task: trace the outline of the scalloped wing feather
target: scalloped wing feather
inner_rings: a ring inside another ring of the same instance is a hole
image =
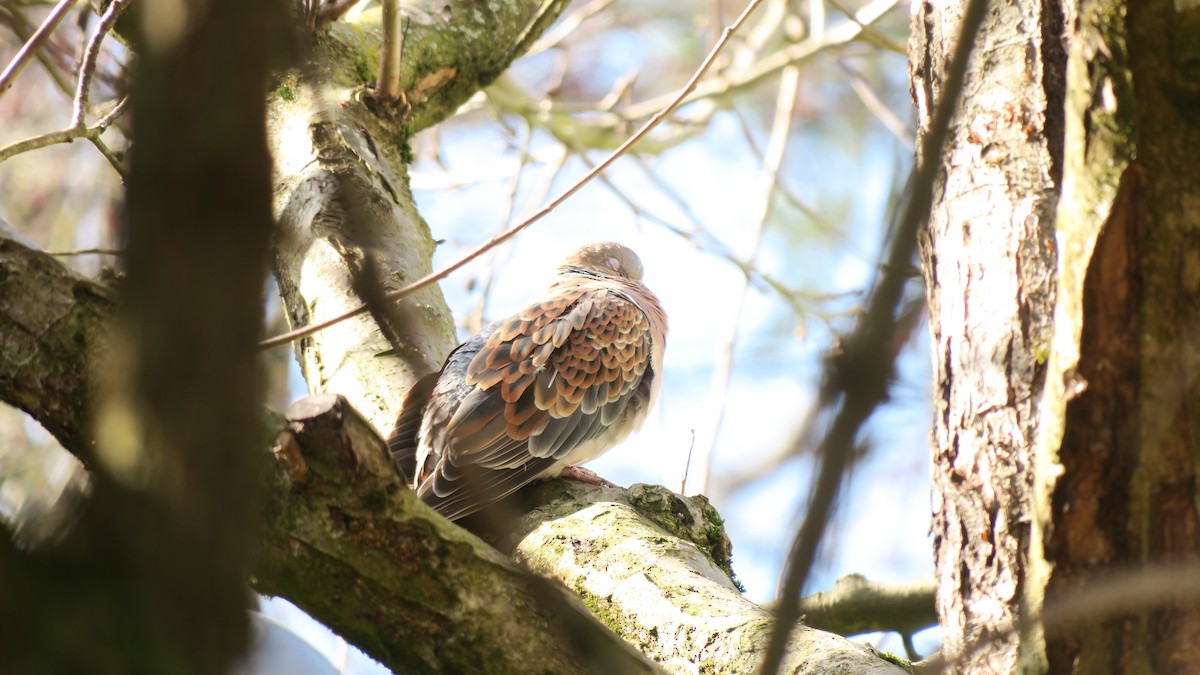
[[[467,367],[466,383],[476,388],[452,418],[453,455],[482,464],[491,461],[486,456],[500,434],[516,440],[529,440],[532,456],[561,458],[582,441],[593,437],[618,418],[649,366],[651,335],[649,319],[635,303],[621,293],[607,289],[572,288],[530,307],[509,319],[489,335]],[[486,427],[480,427],[479,411],[483,396],[492,401],[483,415],[489,418]],[[555,420],[567,420],[555,425],[555,433],[547,433],[548,426]],[[582,425],[587,431],[574,434],[574,427]],[[502,433],[496,416],[504,421]],[[597,415],[596,426],[587,419]]]
[[[431,392],[425,380],[401,411],[394,448],[414,468],[417,493],[446,518],[456,519],[509,494],[562,464],[586,461],[621,439],[642,420],[656,393],[666,320],[652,294],[648,300],[656,325],[625,291],[575,280],[570,284],[555,285],[552,296],[503,321],[496,322],[451,353]],[[414,434],[414,422],[420,419],[419,433]],[[574,449],[586,456],[571,456]]]

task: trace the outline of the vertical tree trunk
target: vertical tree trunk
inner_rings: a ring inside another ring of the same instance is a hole
[[[1063,54],[1057,34],[1062,9],[1055,2],[992,3],[972,53],[964,91],[944,155],[927,229],[921,234],[922,261],[927,283],[935,367],[933,453],[933,532],[938,583],[937,607],[946,632],[942,654],[973,672],[1008,673],[1021,662],[1037,661],[1040,650],[1025,650],[1026,642],[1010,632],[1029,608],[1022,595],[1035,533],[1031,530],[1035,486],[1031,445],[1038,433],[1038,403],[1043,384],[1054,295],[1054,237],[1052,228],[1061,145],[1050,140],[1060,138]],[[914,5],[909,69],[921,133],[926,130],[941,99],[941,85],[961,22],[962,3],[930,0]]]
[[[1072,327],[1081,338],[1077,365],[1063,360],[1079,394],[1068,401],[1058,458],[1063,470],[1054,491],[1046,556],[1053,565],[1047,601],[1088,593],[1109,572],[1160,563],[1195,562],[1200,536],[1196,483],[1200,425],[1194,412],[1200,400],[1200,314],[1196,298],[1200,280],[1200,176],[1195,169],[1200,137],[1196,111],[1200,102],[1195,72],[1200,53],[1200,12],[1164,0],[1140,3],[1086,2],[1080,8],[1080,29],[1070,57],[1067,146],[1070,175],[1058,224],[1080,253],[1093,248],[1081,289],[1081,321]],[[1200,659],[1200,609],[1185,599],[1162,606],[1114,607],[1052,633],[1047,650],[1052,672],[1105,673],[1191,673]]]
[[[1086,0],[1077,7],[1052,4],[994,5],[976,48],[968,84],[923,245],[936,363],[933,524],[939,580],[938,607],[946,630],[945,655],[957,672],[1191,673],[1200,657],[1200,611],[1184,597],[1165,605],[1103,607],[1066,625],[1035,623],[1043,607],[1091,593],[1104,575],[1156,563],[1195,561],[1200,542],[1197,490],[1200,387],[1200,173],[1194,169],[1200,144],[1200,90],[1195,73],[1200,57],[1200,11],[1162,0],[1126,5],[1118,0]],[[913,92],[923,126],[929,121],[959,8],[927,2],[915,7],[912,53]]]

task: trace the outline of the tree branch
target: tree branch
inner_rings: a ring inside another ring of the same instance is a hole
[[[0,399],[23,410],[37,420],[65,447],[70,449],[88,466],[94,460],[90,428],[92,406],[89,364],[105,361],[103,336],[115,305],[114,294],[108,289],[72,272],[48,255],[39,251],[6,222],[0,219]]]
[[[731,25],[725,28],[720,39],[675,97],[645,124],[576,182],[545,204],[528,218],[496,235],[453,263],[435,273],[430,273],[399,289],[388,292],[385,297],[390,300],[399,300],[419,291],[445,278],[455,271],[491,249],[511,239],[556,208],[611,165],[632,146],[638,142],[675,110],[696,86],[734,32],[743,24],[761,0],[750,0],[741,14]],[[309,324],[263,342],[261,346],[266,348],[307,337],[341,322],[361,315],[367,311],[368,305],[364,302],[330,318]]]
[[[771,613],[746,599],[720,564],[728,566],[729,544],[717,515],[704,497],[683,497],[659,486],[634,485],[627,490],[602,488],[555,480],[536,488],[532,498],[537,507],[519,520],[515,556],[536,572],[555,576],[577,592],[594,613],[652,658],[671,669],[730,675],[754,672],[767,647],[773,617]],[[802,626],[792,632],[783,663],[788,673],[901,673],[866,647],[829,633]]]
[[[75,0],[60,0],[51,11],[43,22],[0,74],[0,97],[4,94],[12,85],[23,69],[29,58],[38,52],[42,45],[54,31],[65,17],[68,12],[75,4]]]
[[[879,631],[893,631],[907,636],[938,623],[934,603],[935,582],[931,579],[912,582],[892,583],[872,582],[859,575],[848,575],[835,582],[833,589],[802,598],[798,604],[806,625],[844,635],[851,635]]]
[[[341,635],[399,673],[479,672],[524,673],[532,662],[551,672],[654,673],[660,669],[597,622],[578,601],[559,587],[546,587],[482,541],[434,514],[404,484],[381,437],[342,397],[326,394],[301,399],[289,411],[287,428],[275,439],[274,450],[290,479],[276,473],[261,564],[256,567],[254,586],[263,593],[286,596],[339,631]]]

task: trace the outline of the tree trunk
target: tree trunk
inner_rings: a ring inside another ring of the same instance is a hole
[[[1112,570],[1147,569],[1159,564],[1195,562],[1200,546],[1200,515],[1197,511],[1197,463],[1200,459],[1200,423],[1194,413],[1200,403],[1200,310],[1200,174],[1195,169],[1200,140],[1196,111],[1200,103],[1195,72],[1200,53],[1200,12],[1157,0],[1143,3],[1095,2],[1080,6],[1080,29],[1071,53],[1068,114],[1073,122],[1067,136],[1078,186],[1060,214],[1060,228],[1083,249],[1092,241],[1092,255],[1082,279],[1079,358],[1073,373],[1078,394],[1067,402],[1059,460],[1064,471],[1054,491],[1047,554],[1054,567],[1047,601],[1089,594]],[[1073,623],[1052,634],[1047,653],[1054,672],[1105,673],[1189,673],[1200,659],[1200,605],[1178,598],[1156,605],[1106,607],[1093,621]]]
[[[965,658],[980,672],[1008,672],[1022,659],[1023,640],[1008,632],[1022,618],[1024,581],[1035,536],[1030,518],[1034,505],[1033,441],[1038,432],[1037,404],[1042,388],[1053,298],[1054,244],[1052,229],[1057,149],[1047,136],[1062,125],[1055,115],[1051,82],[1061,82],[1062,57],[1055,39],[1043,41],[1042,22],[1053,24],[1054,4],[1021,0],[991,6],[973,50],[962,99],[943,158],[928,225],[921,238],[923,267],[926,276],[935,369],[933,453],[933,526],[939,616],[946,629],[943,653],[950,660]],[[934,0],[914,6],[910,67],[921,132],[927,129],[940,98],[941,85],[961,18],[961,3]]]
[[[943,171],[922,249],[934,337],[935,399],[933,530],[939,583],[938,608],[946,633],[944,655],[954,672],[1191,672],[1200,650],[1200,618],[1193,602],[1133,607],[1094,600],[1089,615],[1052,613],[1071,621],[1038,624],[1040,614],[1096,594],[1106,574],[1150,564],[1194,560],[1200,534],[1195,485],[1199,435],[1193,427],[1200,328],[1194,299],[1200,280],[1200,175],[1193,168],[1200,143],[1194,65],[1200,56],[1200,16],[1162,1],[1134,5],[1090,0],[1077,6],[1040,3],[994,5],[977,44],[954,135],[941,160]],[[957,19],[957,7],[926,2],[915,8],[911,49],[913,89],[922,125],[928,123]]]

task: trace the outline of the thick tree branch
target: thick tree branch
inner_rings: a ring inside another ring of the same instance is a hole
[[[662,487],[637,485],[623,491],[558,481],[544,484],[534,496],[542,504],[520,519],[515,556],[536,571],[556,577],[579,594],[594,613],[652,658],[674,671],[739,674],[755,672],[767,645],[774,619],[771,613],[746,599],[718,562],[728,563],[729,546],[715,511],[703,497],[681,497]],[[782,662],[785,673],[898,673],[902,671],[863,646],[832,634],[799,625],[792,633]]]
[[[90,426],[92,403],[87,364],[101,361],[104,325],[115,307],[114,294],[108,289],[72,272],[45,253],[38,251],[7,223],[0,218],[0,375],[0,400],[23,410],[39,421],[63,446],[71,449],[87,465],[93,461]]]
[[[830,591],[818,593],[802,598],[799,606],[806,625],[844,635],[851,635],[879,631],[893,631],[907,636],[938,623],[934,603],[935,583],[933,579],[913,582],[892,583],[872,582],[859,575],[849,575],[838,580]]]
[[[434,242],[412,199],[407,173],[409,134],[449,115],[474,92],[496,78],[561,11],[562,1],[483,4],[451,2],[442,5],[438,16],[413,16],[405,32],[399,88],[412,110],[400,120],[364,95],[378,70],[378,12],[365,12],[362,25],[335,24],[316,44],[306,67],[282,76],[270,102],[270,140],[276,160],[276,211],[279,221],[274,269],[291,325],[306,326],[365,303],[355,283],[370,269],[388,292],[429,274]],[[432,285],[410,296],[393,312],[365,314],[296,343],[295,348],[311,392],[335,391],[345,396],[378,429],[389,428],[408,384],[439,366],[443,357],[456,344],[452,318],[439,289]]]
[[[399,673],[487,672],[525,673],[532,662],[552,673],[654,673],[658,668],[596,621],[579,602],[560,587],[549,587],[522,571],[493,548],[435,514],[406,489],[381,437],[342,397],[326,394],[301,399],[289,412],[289,426],[277,437],[274,450],[291,479],[276,475],[267,539],[255,578],[256,589],[269,594],[287,596],[337,629],[342,635]]]

